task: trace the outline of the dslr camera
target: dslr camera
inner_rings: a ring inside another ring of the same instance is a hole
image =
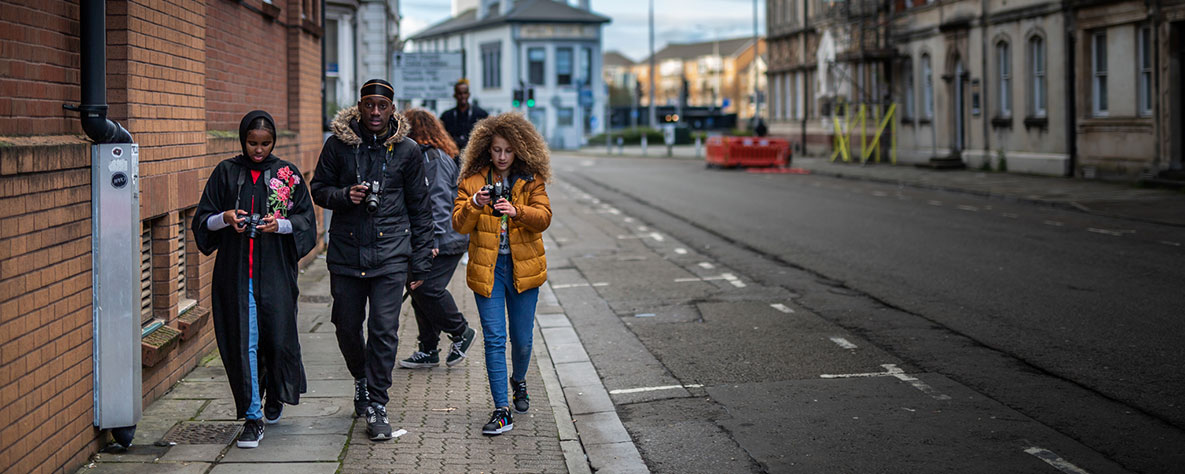
[[[260,235],[259,226],[264,225],[263,220],[261,215],[257,213],[253,213],[244,224],[246,227],[248,239],[255,239]]]
[[[511,197],[510,188],[501,182],[497,182],[497,183],[484,185],[481,189],[489,191],[491,209],[499,199],[505,199],[510,202]],[[493,207],[492,214],[496,217],[501,217],[504,213]]]
[[[374,213],[378,210],[380,202],[380,196],[382,193],[380,181],[377,180],[368,182],[365,181],[360,184],[367,188],[366,195],[364,199],[366,210],[370,213]]]

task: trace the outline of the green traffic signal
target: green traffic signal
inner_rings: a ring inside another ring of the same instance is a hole
[[[528,99],[527,102],[527,107],[531,108],[535,107],[535,100],[533,99]]]
[[[513,100],[512,102],[512,106],[515,108],[519,108],[521,105],[521,101],[517,100]]]

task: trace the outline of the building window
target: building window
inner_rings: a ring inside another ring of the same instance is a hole
[[[535,85],[543,85],[545,78],[545,63],[546,53],[544,48],[528,48],[528,79],[530,84]]]
[[[574,108],[570,107],[560,107],[556,109],[557,115],[557,127],[571,127],[574,123]]]
[[[804,110],[806,103],[804,93],[805,73],[800,72],[794,74],[794,97],[793,101],[794,105],[794,115],[796,119],[801,120],[805,119]]]
[[[921,58],[923,89],[923,116],[927,119],[933,119],[934,112],[933,81],[933,77],[930,58],[929,54],[923,54]]]
[[[903,118],[910,118],[915,117],[915,102],[914,79],[914,73],[911,61],[906,60],[903,68],[905,92],[904,93]]]
[[[483,88],[490,89],[494,89],[501,88],[501,42],[494,42],[481,45],[482,75],[482,81]]]
[[[1029,41],[1030,71],[1030,112],[1032,116],[1040,118],[1046,116],[1046,86],[1045,45],[1042,37],[1038,36],[1033,36]]]
[[[556,85],[572,85],[573,63],[573,48],[557,48],[555,52],[556,56]]]
[[[593,82],[593,56],[591,48],[582,48],[582,77],[579,79],[585,84],[591,86]]]
[[[1152,116],[1153,93],[1152,72],[1152,32],[1150,27],[1145,26],[1138,29],[1138,58],[1139,64],[1138,100],[1139,114],[1142,116]]]
[[[141,306],[141,326],[153,320],[153,303],[152,254],[152,230],[150,221],[143,221],[141,227],[140,244],[140,280],[141,296],[140,300]]]
[[[998,106],[999,110],[998,116],[1006,118],[1011,116],[1012,112],[1011,107],[1011,74],[1010,51],[1009,44],[1005,41],[999,41],[996,46],[998,75],[998,86],[997,90],[999,98]]]
[[[1107,58],[1106,31],[1093,32],[1091,36],[1092,100],[1092,110],[1094,116],[1106,116],[1108,109],[1107,72]]]

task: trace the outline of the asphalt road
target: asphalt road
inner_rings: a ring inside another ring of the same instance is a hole
[[[649,468],[658,472],[1058,472],[1180,472],[1185,464],[1185,344],[1185,278],[1185,230],[981,197],[816,176],[772,175],[706,169],[700,161],[556,156],[552,157],[557,181],[549,189],[556,215],[549,236],[550,280]]]

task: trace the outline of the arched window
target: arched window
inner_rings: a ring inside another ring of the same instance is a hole
[[[1046,85],[1046,59],[1044,38],[1039,35],[1032,35],[1028,41],[1029,77],[1029,112],[1033,117],[1040,118],[1046,117],[1047,90]]]
[[[999,98],[998,105],[998,117],[1010,117],[1012,113],[1011,102],[1011,64],[1009,43],[1006,41],[999,41],[996,45],[997,67],[997,93]]]
[[[903,65],[903,83],[905,87],[904,94],[903,113],[903,117],[908,118],[916,117],[915,112],[915,96],[914,73],[911,59],[906,59]]]

